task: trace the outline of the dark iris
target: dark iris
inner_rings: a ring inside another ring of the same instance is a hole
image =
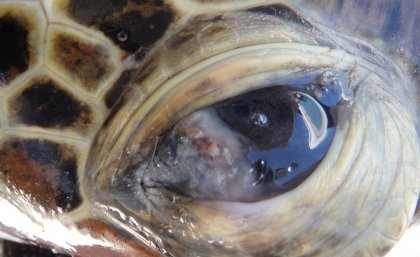
[[[246,156],[251,164],[250,172],[253,176],[252,191],[257,191],[256,193],[248,194],[247,199],[242,199],[245,201],[249,200],[253,201],[280,194],[292,190],[308,177],[315,169],[324,156],[331,142],[335,131],[332,120],[329,114],[329,108],[315,103],[315,99],[304,93],[297,91],[290,87],[280,86],[274,86],[243,94],[214,105],[220,118],[233,129],[252,142],[251,144],[243,144]],[[314,119],[312,123],[316,126],[319,121],[316,117],[323,112],[327,117],[325,131],[324,139],[313,148],[308,144],[310,135],[301,110],[305,111],[305,107],[307,112],[311,112]]]
[[[268,150],[274,147],[281,147],[287,146],[288,142],[292,135],[293,131],[294,121],[298,106],[295,100],[289,95],[287,90],[283,87],[270,87],[238,96],[214,105],[220,118],[233,129],[250,139],[259,150]]]
[[[309,142],[309,133],[302,114],[299,110],[293,125],[293,134],[289,141],[287,146],[280,146],[274,147],[266,151],[261,151],[257,149],[250,148],[247,154],[248,159],[253,163],[253,171],[258,182],[256,185],[264,188],[270,187],[270,189],[275,195],[289,191],[296,187],[308,177],[315,169],[326,153],[334,135],[335,130],[330,116],[328,115],[330,123],[327,125],[325,137],[315,148],[311,149]],[[270,179],[258,180],[261,172],[261,160],[265,162],[264,173],[270,174]],[[326,107],[322,110],[328,111]]]

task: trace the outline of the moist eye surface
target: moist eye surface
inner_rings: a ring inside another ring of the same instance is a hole
[[[335,131],[334,113],[341,100],[341,78],[325,72],[320,75],[313,75],[298,79],[248,92],[235,96],[198,110],[180,120],[169,130],[158,138],[150,139],[149,145],[136,165],[134,179],[136,184],[141,184],[141,191],[150,188],[163,188],[176,194],[186,196],[196,200],[217,200],[241,202],[253,202],[271,198],[287,192],[300,185],[316,168],[327,152]]]

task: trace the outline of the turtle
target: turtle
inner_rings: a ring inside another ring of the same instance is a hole
[[[74,256],[247,256],[320,257],[385,256],[401,238],[416,229],[416,209],[420,188],[420,161],[418,103],[420,40],[418,30],[420,5],[415,1],[382,0],[360,1],[318,0],[314,1],[262,0],[38,0],[1,0],[0,9],[0,237],[17,242],[25,242]]]

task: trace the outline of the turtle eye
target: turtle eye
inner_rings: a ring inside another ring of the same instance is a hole
[[[418,122],[412,88],[404,74],[388,57],[368,43],[327,28],[313,20],[307,22],[294,10],[279,4],[262,8],[228,12],[218,15],[198,15],[167,36],[141,62],[141,69],[134,71],[129,84],[95,138],[87,160],[84,188],[95,202],[95,207],[113,223],[134,235],[142,242],[172,256],[344,256],[381,255],[398,239],[405,227],[417,201],[419,183],[409,183],[418,179],[419,150],[415,126]]]
[[[334,133],[334,125],[332,119],[328,125],[329,109],[321,105],[311,96],[302,92],[295,91],[283,86],[278,86],[258,90],[234,97],[197,111],[183,119],[168,133],[158,145],[151,164],[153,168],[165,167],[170,175],[162,174],[162,184],[180,194],[201,200],[254,201],[275,196],[292,189],[308,177],[325,154]]]
[[[149,141],[150,145],[135,169],[136,181],[142,181],[143,187],[164,188],[178,195],[186,196],[196,200],[219,200],[241,202],[254,202],[274,197],[293,189],[303,182],[316,168],[327,152],[334,136],[336,108],[342,103],[342,87],[346,78],[333,75],[332,71],[325,71],[320,75],[313,74],[305,78],[295,79],[240,94],[195,111],[180,120],[171,128],[159,137]],[[342,74],[336,70],[335,74]]]

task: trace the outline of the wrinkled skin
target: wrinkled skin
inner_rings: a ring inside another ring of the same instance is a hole
[[[418,70],[420,51],[420,17],[417,13],[420,7],[415,1],[400,2],[391,0],[387,1],[344,1],[322,0],[317,1],[313,1],[309,4],[318,4],[329,6],[325,8],[320,8],[316,11],[322,13],[321,17],[328,17],[327,20],[332,17],[333,22],[338,28],[343,28],[373,37],[378,37],[385,41],[385,48],[388,53],[398,59],[400,58],[400,65],[407,70],[408,76],[412,76],[412,82],[418,95],[420,84],[420,76]],[[387,257],[408,256],[420,256],[420,248],[416,242],[420,235],[420,221],[417,216],[412,222],[412,225],[404,235],[400,242],[386,255]],[[401,61],[401,60],[407,57],[409,61]],[[403,51],[408,49],[408,53]]]
[[[401,62],[402,67],[407,69],[408,76],[412,76],[413,84],[416,89],[417,94],[419,94],[420,78],[418,70],[418,66],[420,62],[420,27],[420,16],[415,12],[420,8],[418,3],[414,1],[401,2],[392,0],[386,1],[344,1],[322,0],[317,1],[313,1],[309,4],[329,6],[322,8],[318,8],[316,12],[323,13],[319,16],[326,17],[326,21],[332,18],[332,23],[338,27],[350,30],[362,34],[366,34],[374,38],[378,37],[385,41],[385,48],[387,52],[397,58],[408,58],[409,62],[405,61]],[[386,257],[403,256],[420,256],[420,247],[418,247],[416,241],[420,236],[420,224],[416,217],[412,223],[412,227],[407,231],[401,240]],[[408,53],[403,51],[408,49]]]

